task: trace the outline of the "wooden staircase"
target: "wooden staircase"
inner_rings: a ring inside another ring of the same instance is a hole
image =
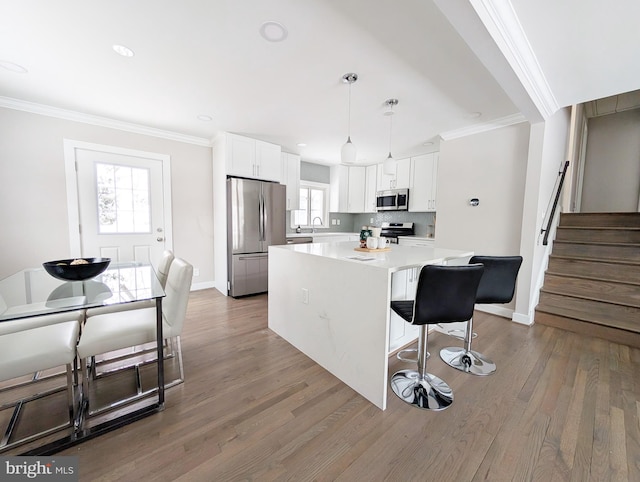
[[[568,213],[561,216],[535,316],[535,322],[640,348],[640,213]]]

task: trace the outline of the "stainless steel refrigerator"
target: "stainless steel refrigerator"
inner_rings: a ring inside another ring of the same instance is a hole
[[[236,297],[268,291],[268,246],[286,244],[285,227],[285,186],[277,183],[237,178],[227,178],[228,263],[229,283],[229,296]]]

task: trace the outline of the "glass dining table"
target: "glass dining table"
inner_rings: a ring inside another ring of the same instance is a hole
[[[113,263],[101,274],[91,279],[83,281],[62,281],[53,277],[42,268],[25,269],[0,281],[0,323],[32,317],[61,313],[146,300],[155,300],[156,314],[157,360],[163,360],[162,303],[165,292],[152,266],[148,264],[130,262]],[[157,399],[141,408],[122,412],[102,423],[86,428],[78,427],[69,435],[30,450],[21,455],[49,455],[128,424],[164,409],[165,396],[164,389],[164,363],[157,363]]]

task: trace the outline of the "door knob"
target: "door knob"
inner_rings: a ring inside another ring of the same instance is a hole
[[[164,241],[164,238],[162,237],[157,237],[157,241],[160,242]]]

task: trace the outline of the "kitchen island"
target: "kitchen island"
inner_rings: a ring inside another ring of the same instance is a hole
[[[474,252],[428,247],[412,247],[393,245],[389,251],[369,253],[354,251],[355,242],[308,244],[269,247],[269,280],[268,327],[384,411],[387,402],[390,308],[393,274],[431,264],[441,264],[470,257]]]

